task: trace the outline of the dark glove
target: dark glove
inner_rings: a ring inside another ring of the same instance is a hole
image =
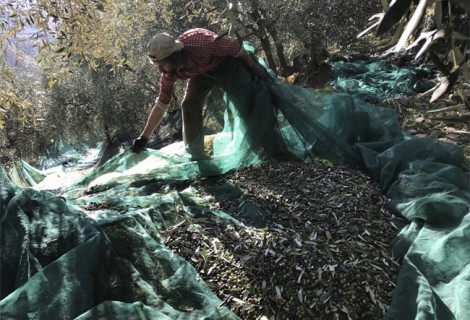
[[[141,136],[139,137],[133,141],[133,146],[132,144],[131,150],[136,153],[140,153],[146,146],[148,142],[148,138],[143,136]]]

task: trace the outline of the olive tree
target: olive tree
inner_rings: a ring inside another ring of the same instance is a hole
[[[7,149],[24,148],[12,153],[20,157],[25,157],[24,147],[27,141],[31,151],[43,152],[43,147],[39,148],[39,139],[35,139],[26,128],[32,128],[43,135],[43,141],[55,141],[60,137],[75,140],[79,138],[113,140],[116,136],[136,133],[136,124],[141,125],[157,89],[156,72],[148,65],[144,46],[154,30],[170,29],[174,16],[171,11],[172,2],[163,0],[153,2],[141,1],[107,1],[83,0],[58,2],[48,0],[24,1],[5,1],[1,5],[0,25],[3,31],[0,35],[0,51],[22,53],[18,38],[28,33],[27,41],[36,51],[34,63],[45,77],[34,77],[43,80],[42,84],[28,90],[22,90],[18,84],[28,78],[16,71],[14,60],[5,59],[9,55],[3,54],[0,63],[0,122],[2,155]],[[39,92],[43,93],[43,100],[32,97]],[[18,56],[17,61],[22,61],[24,57]]]
[[[334,50],[348,51],[353,44],[357,41],[356,36],[366,22],[368,14],[375,12],[380,6],[379,1],[348,1],[344,0],[322,1],[314,1],[248,0],[237,4],[235,12],[230,22],[237,28],[241,38],[258,43],[269,66],[283,76],[287,76],[294,71],[302,72],[308,76],[323,63]]]

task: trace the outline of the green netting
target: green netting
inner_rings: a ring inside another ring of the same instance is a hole
[[[67,204],[64,200],[46,192],[39,192],[32,189],[21,190],[7,184],[2,184],[2,259],[0,315],[3,319],[97,319],[101,313],[103,319],[125,319],[129,317],[139,319],[152,319],[157,315],[165,315],[172,319],[233,319],[237,318],[224,307],[219,307],[220,302],[203,281],[199,280],[195,270],[185,261],[163,246],[151,217],[156,209],[137,210],[123,217],[115,212],[102,213],[94,221],[80,211]],[[135,302],[145,300],[151,308]]]
[[[191,187],[181,192],[174,191],[174,186],[185,181],[216,175],[264,161],[268,157],[305,159],[316,156],[367,171],[378,181],[392,211],[409,220],[391,245],[391,252],[402,259],[402,269],[386,319],[470,319],[470,311],[467,306],[470,298],[470,207],[469,172],[461,148],[429,139],[410,137],[401,132],[395,111],[376,107],[348,94],[326,94],[286,84],[273,79],[263,81],[253,78],[241,64],[234,63],[221,80],[220,85],[226,92],[225,125],[223,131],[206,138],[206,144],[212,156],[209,160],[192,161],[186,156],[181,142],[158,150],[148,150],[138,154],[127,151],[120,153],[57,196],[47,192],[23,188],[11,183],[0,183],[1,237],[1,284],[0,319],[238,319],[201,279],[189,263],[167,248],[162,241],[161,233],[185,217],[211,219],[223,223],[245,227],[226,213],[210,209],[209,200],[198,196],[198,192]],[[227,186],[221,192],[238,198],[241,192]],[[189,224],[187,228],[201,228],[196,224]],[[248,208],[246,214],[256,214]]]
[[[342,61],[338,61],[331,64],[332,75],[336,79],[329,84],[337,91],[351,94],[363,99],[372,100],[380,100],[386,98],[394,98],[411,95],[417,92],[424,92],[434,87],[434,83],[429,80],[424,80],[431,75],[431,71],[425,67],[411,65],[399,67],[387,61],[370,61],[359,60],[352,62]]]
[[[20,160],[11,165],[8,170],[2,167],[0,175],[0,181],[7,182],[11,182],[19,186],[26,187],[32,187],[43,180],[47,175],[46,173],[41,170],[35,168],[24,161]]]
[[[6,169],[2,166],[1,168],[0,166],[0,181],[3,182],[10,182],[10,177],[9,177]]]
[[[94,165],[102,153],[102,149],[101,144],[94,148],[82,146],[83,151],[79,152],[69,144],[62,141],[59,141],[55,149],[48,157],[44,156],[39,157],[39,162],[40,170],[34,167],[22,160],[17,161],[9,165],[8,168],[0,167],[0,181],[5,182],[10,182],[22,187],[33,187],[45,179],[49,174],[60,171],[65,172],[68,170],[78,170],[88,168]]]
[[[103,144],[101,143],[96,146],[96,148],[91,148],[83,143],[79,143],[77,147],[75,147],[63,140],[59,140],[55,145],[53,149],[49,150],[48,154],[39,157],[38,162],[40,168],[44,170],[63,165],[74,165],[75,168],[84,168],[94,164],[103,152]],[[86,157],[83,155],[89,155]]]

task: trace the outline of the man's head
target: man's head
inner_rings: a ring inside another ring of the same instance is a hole
[[[152,63],[156,64],[160,61],[165,59],[175,52],[182,50],[184,46],[182,42],[174,39],[173,37],[166,33],[160,33],[153,36],[148,43],[147,47],[148,51],[148,55]]]

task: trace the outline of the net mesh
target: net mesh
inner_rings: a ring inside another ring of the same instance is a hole
[[[167,248],[162,240],[161,232],[188,218],[202,217],[245,229],[243,224],[224,212],[212,210],[193,188],[178,193],[173,187],[182,183],[261,163],[268,158],[307,160],[315,156],[366,171],[379,183],[390,210],[408,221],[391,244],[391,253],[401,259],[401,270],[390,308],[384,316],[388,319],[469,319],[470,263],[470,211],[469,170],[460,147],[424,138],[414,138],[401,131],[395,111],[377,107],[349,94],[328,94],[285,84],[271,77],[267,82],[254,78],[242,64],[235,62],[226,71],[219,84],[224,92],[224,111],[209,105],[206,119],[214,119],[205,139],[209,160],[190,161],[180,141],[155,150],[150,148],[138,154],[128,151],[122,152],[57,194],[28,187],[35,183],[24,184],[3,167],[0,175],[1,248],[0,319],[238,319],[209,288],[189,263]],[[223,128],[217,132],[213,129],[223,120]],[[198,228],[197,224],[188,224],[187,228]],[[32,169],[22,165],[24,172]]]

